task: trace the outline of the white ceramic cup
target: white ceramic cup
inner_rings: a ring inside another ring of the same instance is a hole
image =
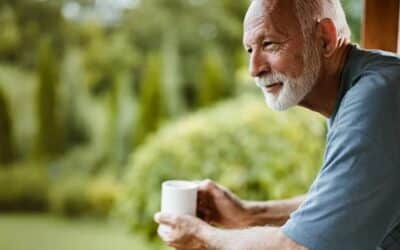
[[[170,180],[162,183],[161,212],[170,213],[178,215],[189,215],[196,216],[197,200],[198,183],[189,181],[177,180]]]
[[[180,180],[170,180],[162,183],[161,212],[173,214],[178,215],[187,215],[196,216],[197,202],[197,193],[199,185],[199,182],[195,182]],[[160,225],[159,230],[167,233],[170,229],[169,227],[164,225]]]

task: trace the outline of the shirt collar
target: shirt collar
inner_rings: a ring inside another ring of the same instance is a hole
[[[348,90],[353,86],[361,72],[364,65],[361,63],[362,57],[362,50],[356,45],[352,44],[349,52],[340,77],[340,82],[339,93],[337,98],[335,104],[334,110],[331,116],[328,120],[328,129],[330,129],[334,123],[336,116],[340,106],[342,100]]]

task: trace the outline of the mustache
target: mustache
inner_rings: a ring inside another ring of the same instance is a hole
[[[256,85],[261,88],[275,83],[280,82],[284,83],[288,82],[290,78],[283,74],[279,73],[271,73],[271,74],[260,76],[255,78]]]

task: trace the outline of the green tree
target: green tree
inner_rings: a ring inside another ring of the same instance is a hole
[[[345,11],[348,23],[352,32],[352,41],[355,42],[360,42],[361,36],[361,24],[362,8],[363,6],[362,1],[358,0],[357,1],[351,0],[342,0],[343,7]]]
[[[165,116],[165,110],[164,101],[161,89],[160,64],[160,55],[152,54],[147,57],[147,60],[144,66],[144,71],[140,83],[139,101],[138,106],[139,110],[135,128],[134,139],[134,146],[142,143],[148,134],[156,130],[160,125]]]
[[[190,108],[196,108],[197,103],[196,99],[199,82],[198,78],[202,71],[201,63],[204,54],[208,53],[209,48],[218,47],[221,51],[217,64],[221,61],[226,72],[233,75],[237,66],[236,61],[237,52],[243,50],[241,46],[242,26],[242,20],[245,8],[248,4],[247,0],[238,0],[233,3],[207,0],[201,1],[161,0],[145,0],[138,7],[128,12],[125,20],[131,24],[125,27],[127,33],[132,34],[132,41],[143,51],[162,51],[163,61],[167,62],[162,65],[162,82],[168,114],[181,114]],[[226,84],[232,84],[235,79],[222,77]],[[180,108],[176,106],[185,106]]]
[[[2,27],[2,31],[0,34],[0,54],[2,57],[9,58],[16,54],[18,52],[18,48],[21,41],[20,37],[20,33],[19,31],[15,13],[10,6],[4,6],[4,8],[0,8],[0,23]]]
[[[9,163],[14,160],[16,154],[14,150],[14,145],[12,137],[13,135],[12,122],[9,111],[9,108],[3,92],[0,87],[0,165]]]
[[[228,95],[228,85],[226,79],[226,74],[223,65],[222,59],[220,54],[216,51],[210,50],[204,56],[200,72],[199,80],[198,93],[198,106],[207,106],[212,104]],[[232,88],[235,86],[229,86]]]
[[[37,150],[39,154],[38,156],[54,156],[62,152],[64,148],[63,145],[63,136],[60,113],[57,97],[57,92],[59,85],[59,66],[56,59],[52,45],[51,39],[46,38],[41,41],[39,52],[37,72],[38,76],[37,103],[38,132],[37,139]]]
[[[64,20],[61,13],[62,2],[57,0],[51,1],[14,0],[13,0],[2,0],[0,3],[0,23],[2,30],[0,37],[9,40],[0,42],[3,46],[0,56],[0,60],[22,65],[32,70],[35,65],[37,52],[40,44],[38,37],[48,36],[52,37],[57,47],[57,52],[60,56],[63,52],[66,33],[64,27]]]

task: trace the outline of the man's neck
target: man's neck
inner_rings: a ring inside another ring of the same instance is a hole
[[[340,41],[335,53],[330,57],[325,59],[323,63],[321,75],[318,80],[316,84],[312,90],[299,105],[306,108],[319,113],[327,118],[331,117],[334,111],[336,103],[338,98],[341,82],[341,77],[351,46],[348,41]]]

